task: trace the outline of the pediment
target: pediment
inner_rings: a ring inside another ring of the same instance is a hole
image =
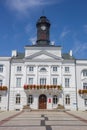
[[[27,59],[36,60],[40,59],[38,60],[47,60],[45,59],[53,60],[51,59],[57,60],[61,60],[61,57],[59,57],[46,51],[41,51],[36,53],[35,53],[25,58]]]

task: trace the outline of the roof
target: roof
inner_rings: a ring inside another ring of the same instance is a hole
[[[23,59],[25,55],[25,53],[21,53],[19,52],[18,51],[17,56],[13,56],[12,59]]]
[[[63,53],[62,56],[63,59],[66,60],[75,60],[75,57],[69,55],[71,54],[68,53]]]

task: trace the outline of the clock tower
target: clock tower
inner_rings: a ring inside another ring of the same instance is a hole
[[[41,16],[39,20],[38,20],[36,24],[37,30],[37,42],[36,40],[37,43],[36,44],[40,46],[45,46],[50,44],[49,35],[50,23],[46,16]]]

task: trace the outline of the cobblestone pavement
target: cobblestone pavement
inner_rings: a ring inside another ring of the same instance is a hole
[[[87,130],[87,112],[77,111],[79,112],[71,112],[73,111],[63,112],[47,111],[40,111],[38,112],[33,111],[29,112],[4,112],[0,113],[0,130]]]

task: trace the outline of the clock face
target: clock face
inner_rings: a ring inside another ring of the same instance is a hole
[[[42,25],[44,26],[41,26],[42,31],[43,30],[46,30],[46,26]]]

